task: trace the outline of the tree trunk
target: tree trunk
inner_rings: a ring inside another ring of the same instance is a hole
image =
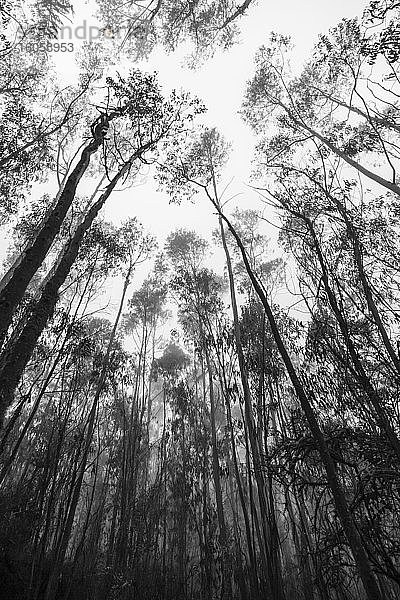
[[[338,478],[335,465],[309,399],[299,379],[281,336],[274,315],[264,292],[250,266],[245,249],[235,229],[216,203],[213,203],[220,216],[226,223],[234,238],[240,250],[246,269],[254,288],[264,307],[276,345],[287,370],[288,374],[305,415],[312,434],[317,443],[322,461],[324,465],[329,486],[331,490],[337,512],[357,566],[368,600],[382,600],[382,596],[377,582],[373,573],[361,538],[348,506],[346,498]]]
[[[92,156],[102,146],[106,133],[105,127],[83,150],[77,164],[69,176],[56,204],[52,210],[30,246],[26,249],[23,257],[16,267],[11,277],[0,292],[0,347],[3,342],[4,338],[11,323],[13,314],[24,295],[32,278],[44,260],[55,238],[59,232],[62,224],[75,197],[77,186],[88,167]],[[106,126],[113,119],[120,113],[111,113],[107,117]]]
[[[83,221],[77,228],[59,261],[54,268],[53,272],[45,284],[40,297],[17,340],[12,344],[11,348],[6,348],[1,358],[0,369],[0,427],[2,427],[6,411],[12,402],[15,390],[26,366],[33,352],[37,342],[47,323],[53,314],[58,298],[59,289],[66,279],[77,256],[82,239],[115,187],[117,183],[130,167],[131,161],[123,166],[121,170],[117,173],[98,200],[90,209]]]
[[[132,269],[132,265],[130,265],[125,280],[119,308],[110,337],[105,355],[103,359],[100,374],[89,415],[86,439],[80,463],[78,475],[75,484],[65,524],[60,534],[55,561],[48,582],[45,596],[45,600],[54,600],[57,596],[57,590],[58,582],[69,541],[78,504],[86,468],[87,461],[94,432],[99,401],[107,375],[108,367],[117,329],[122,312],[129,283]]]

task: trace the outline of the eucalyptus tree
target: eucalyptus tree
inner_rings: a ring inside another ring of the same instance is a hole
[[[173,3],[163,0],[146,0],[142,3],[130,1],[122,5],[116,1],[97,0],[100,15],[108,37],[116,40],[116,48],[123,50],[140,57],[147,56],[157,44],[163,45],[170,52],[175,50],[180,44],[189,42],[193,48],[193,57],[195,61],[201,60],[213,53],[218,46],[229,48],[234,42],[237,37],[238,31],[237,23],[246,13],[248,8],[255,4],[255,0],[246,0],[238,4],[230,0],[224,0],[220,2],[213,0],[203,0],[192,2],[184,0],[177,3]]]
[[[395,472],[398,461],[398,436],[399,426],[396,406],[398,401],[396,360],[397,356],[392,341],[397,333],[397,320],[392,314],[390,306],[396,302],[398,292],[397,275],[389,257],[398,243],[398,233],[390,216],[397,203],[377,198],[359,206],[353,196],[356,183],[341,187],[337,182],[326,189],[316,173],[304,168],[304,174],[290,173],[280,177],[274,191],[268,190],[268,200],[282,216],[281,240],[296,262],[300,289],[305,305],[311,316],[306,340],[305,375],[313,389],[318,403],[318,410],[332,440],[336,437],[334,429],[345,428],[347,434],[353,441],[363,437],[362,430],[368,431],[368,446],[372,463],[366,459],[363,470],[356,475],[366,481],[374,471],[383,444],[388,449],[383,453],[386,472]],[[396,561],[388,560],[384,548],[375,557],[371,556],[373,563],[387,564],[389,569],[384,568],[386,577],[397,581]],[[360,493],[359,506],[364,505],[365,511],[357,514],[357,521],[367,523],[373,513],[363,504],[371,502]],[[362,535],[370,544],[370,533],[366,525]],[[396,529],[382,535],[377,527],[377,535],[397,536]],[[350,484],[348,493],[358,495],[357,488]]]
[[[8,446],[0,476],[1,482],[6,475],[38,414],[41,414],[43,400],[59,376],[60,365],[71,359],[74,346],[74,340],[83,327],[82,322],[102,288],[107,278],[111,277],[120,270],[122,262],[126,259],[126,242],[122,237],[122,232],[106,223],[98,223],[84,240],[75,265],[61,294],[62,303],[55,311],[40,347],[35,349],[30,367],[27,371],[25,384],[29,391],[21,396],[21,400],[8,423],[1,441],[2,454]],[[32,407],[26,406],[33,400]],[[22,429],[18,430],[21,423]]]
[[[22,258],[15,268],[12,275],[2,289],[0,302],[4,308],[1,330],[1,336],[4,336],[10,324],[13,312],[22,298],[31,279],[44,259],[56,236],[74,199],[78,183],[89,166],[91,156],[102,146],[111,121],[119,116],[132,123],[133,131],[135,137],[135,120],[139,115],[143,117],[144,122],[149,115],[142,112],[143,108],[138,105],[148,97],[148,109],[151,113],[151,107],[155,109],[157,100],[161,103],[161,96],[151,99],[146,95],[154,91],[156,86],[154,79],[148,78],[136,72],[127,83],[129,89],[129,83],[135,91],[130,99],[122,96],[124,92],[122,87],[117,91],[118,83],[110,81],[110,92],[114,89],[113,99],[115,106],[111,107],[106,105],[100,115],[95,120],[92,126],[90,140],[82,151],[78,162],[69,176],[55,204],[49,212],[32,242],[25,251]],[[153,143],[148,138],[144,144],[148,144],[147,150]],[[149,120],[146,124],[149,128]]]
[[[58,291],[65,280],[76,258],[82,239],[106,201],[120,181],[126,181],[133,170],[137,169],[137,163],[143,162],[147,153],[155,152],[158,145],[168,143],[169,139],[179,137],[195,114],[203,109],[197,101],[190,101],[186,96],[180,97],[174,93],[169,101],[164,100],[156,84],[154,76],[144,76],[138,71],[132,73],[128,80],[108,81],[120,104],[104,114],[105,124],[100,119],[93,133],[93,138],[83,152],[80,161],[69,177],[57,203],[30,247],[2,292],[0,302],[4,307],[3,320],[3,332],[10,323],[16,304],[22,297],[31,278],[43,259],[60,228],[68,210],[73,201],[78,181],[88,166],[90,155],[102,145],[109,123],[115,118],[124,116],[126,122],[120,131],[116,130],[108,145],[110,163],[106,169],[114,168],[114,175],[109,171],[110,181],[93,205],[89,208],[43,286],[41,297],[19,337],[18,341],[5,348],[3,354],[1,379],[3,383],[2,400],[2,418],[7,407],[11,402],[15,388],[38,339],[53,311],[57,301]]]
[[[371,383],[371,377],[354,347],[351,330],[341,307],[340,291],[336,293],[332,288],[335,274],[329,272],[314,226],[316,219],[324,212],[328,224],[345,222],[347,235],[352,246],[357,279],[363,290],[361,305],[367,305],[368,316],[374,324],[398,378],[400,364],[394,338],[398,327],[393,321],[391,332],[379,294],[366,270],[364,263],[369,250],[362,243],[360,214],[374,203],[373,194],[387,194],[387,202],[397,205],[399,192],[397,177],[399,151],[396,109],[398,101],[398,58],[395,51],[396,35],[392,30],[398,10],[398,5],[375,2],[367,10],[364,23],[355,19],[342,21],[325,36],[321,36],[311,59],[297,78],[290,72],[289,55],[290,41],[282,36],[273,35],[269,46],[262,47],[256,58],[256,74],[248,86],[243,112],[246,119],[261,132],[257,153],[258,175],[268,181],[266,195],[289,209],[304,180],[309,182],[321,206],[310,203],[311,193],[305,201],[301,217],[311,232],[315,253],[319,255],[323,286],[361,385],[373,408],[376,418],[395,451],[400,456],[397,429],[386,413],[385,402]],[[364,177],[357,186],[353,178],[362,176],[369,178],[373,183],[373,188],[364,190]],[[380,84],[382,67],[389,70],[387,77],[391,83],[386,87]],[[264,128],[272,123],[277,126],[277,134],[269,135]],[[380,19],[372,33],[368,22]],[[370,163],[372,156],[377,169],[362,164]],[[392,274],[392,281],[396,284],[396,275]],[[308,270],[303,261],[302,268]]]
[[[194,339],[199,336],[196,346],[198,352],[205,362],[208,382],[208,392],[210,404],[211,444],[212,452],[212,468],[216,501],[220,542],[222,550],[222,585],[221,598],[228,598],[232,595],[231,586],[231,579],[230,552],[220,473],[216,421],[217,404],[215,386],[215,373],[210,346],[210,342],[214,335],[214,327],[213,323],[222,309],[221,301],[219,297],[223,288],[214,273],[204,267],[203,263],[206,255],[207,243],[192,231],[177,230],[168,237],[166,245],[166,253],[172,263],[175,273],[172,282],[172,288],[178,296],[180,306],[179,311],[181,323]]]
[[[367,596],[372,599],[380,599],[382,595],[377,581],[372,569],[365,544],[358,531],[354,517],[351,512],[344,489],[339,477],[336,466],[314,407],[314,393],[296,367],[281,332],[274,308],[263,285],[262,281],[252,269],[246,249],[239,235],[222,209],[216,191],[216,179],[208,160],[210,144],[207,140],[211,135],[207,131],[204,136],[198,137],[189,147],[184,160],[181,158],[177,168],[173,160],[169,160],[161,173],[161,179],[174,190],[185,184],[203,189],[221,219],[226,225],[240,250],[247,274],[264,309],[276,346],[313,436],[317,444],[321,459],[324,466],[339,518],[350,547]],[[216,145],[216,158],[225,152],[220,143]],[[200,156],[200,160],[193,161],[193,155]],[[214,143],[218,140],[213,134]],[[258,495],[262,495],[262,486]],[[266,562],[268,567],[274,564]],[[275,580],[270,576],[270,583]],[[245,377],[242,384],[246,385]],[[170,177],[174,172],[174,178]]]
[[[119,322],[122,314],[127,292],[135,266],[151,248],[151,241],[143,235],[135,220],[131,220],[124,225],[121,231],[121,242],[125,247],[126,270],[123,288],[117,313],[110,334],[108,343],[99,370],[98,380],[95,386],[87,422],[87,430],[80,459],[80,463],[64,524],[58,540],[57,539],[55,556],[46,589],[45,596],[46,600],[53,600],[56,596],[59,576],[64,560],[72,530],[83,482],[87,467],[87,462],[94,434],[99,402],[104,389],[105,381],[107,377]]]
[[[68,302],[64,303],[64,310],[60,307],[36,351],[31,371],[27,373],[25,381],[28,391],[24,409],[8,438],[9,450],[3,457],[2,479],[6,476],[3,489],[13,489],[18,496],[18,489],[29,488],[31,500],[37,501],[35,518],[31,521],[29,539],[14,563],[19,565],[21,560],[29,562],[31,574],[21,571],[20,592],[30,598],[43,591],[44,579],[49,564],[48,559],[55,542],[54,535],[65,522],[64,510],[68,507],[76,481],[82,456],[85,426],[91,399],[91,392],[96,383],[111,325],[92,318],[90,309],[85,308],[88,299],[92,271],[87,274],[88,286],[82,285],[80,300],[73,295],[68,300],[76,300],[71,307]],[[122,261],[128,252],[125,244],[124,257],[121,250],[110,244],[103,246],[99,230],[85,249],[87,254],[92,253],[93,262],[101,262],[99,254],[104,250],[104,260],[103,269],[116,270],[122,268]],[[115,344],[107,375],[107,387],[112,380],[120,349]],[[80,515],[84,516],[86,487],[80,500]],[[79,536],[78,525],[74,530],[74,536]],[[127,361],[125,355],[120,360]],[[90,470],[90,462],[85,469]],[[5,590],[9,589],[4,581]]]
[[[397,122],[398,92],[398,61],[395,55],[385,53],[385,43],[374,53],[377,34],[370,33],[371,29],[357,19],[344,19],[326,35],[320,37],[311,57],[299,75],[294,74],[290,66],[291,43],[289,38],[273,33],[269,43],[260,48],[256,56],[256,73],[249,83],[243,107],[243,116],[259,133],[258,154],[262,163],[273,169],[293,165],[302,152],[311,152],[335,165],[335,159],[351,173],[351,177],[357,176],[398,196],[400,192],[397,180],[399,154],[398,147],[399,126]],[[381,39],[391,38],[395,44],[396,37],[390,33],[394,21],[390,21],[381,32]],[[279,132],[275,135],[264,135],[271,123],[277,124]],[[387,86],[381,84],[381,72],[387,67],[386,79],[390,82]],[[377,158],[376,166],[370,166],[369,155]],[[393,20],[399,9],[394,7]]]
[[[0,91],[6,104],[0,122],[3,135],[0,151],[0,193],[3,201],[1,219],[6,222],[15,211],[17,204],[29,190],[31,181],[45,178],[44,166],[51,167],[54,160],[51,141],[56,133],[64,130],[72,115],[74,102],[82,95],[83,90],[78,90],[76,99],[59,114],[54,110],[58,95],[62,93],[61,84],[56,84],[56,90],[50,91],[52,69],[47,45],[55,40],[65,24],[73,20],[74,4],[66,0],[36,0],[25,6],[21,1],[12,4],[5,3],[1,10],[4,27],[3,47],[0,51],[4,59],[0,72]],[[110,65],[119,49],[129,43],[129,52],[137,56],[146,55],[159,43],[166,45],[170,51],[188,40],[193,42],[203,58],[206,50],[211,51],[220,45],[227,47],[232,44],[237,32],[237,22],[255,0],[247,0],[238,6],[229,1],[222,3],[213,2],[187,3],[171,6],[167,3],[150,1],[144,4],[132,2],[123,4],[99,0],[98,9],[106,34],[95,46],[84,49],[84,61],[88,81],[100,73],[105,64]],[[106,43],[116,36],[116,42],[110,49]],[[44,107],[48,104],[48,118],[43,117]],[[41,107],[41,116],[34,107],[38,102]],[[53,101],[49,104],[48,99],[52,95]]]
[[[17,2],[3,8],[3,46],[0,50],[2,61],[0,69],[0,96],[2,100],[2,108],[0,122],[1,133],[0,162],[0,191],[2,202],[2,207],[0,215],[1,223],[7,222],[15,213],[21,200],[27,196],[34,181],[43,181],[48,177],[53,161],[53,152],[54,134],[65,129],[70,120],[74,119],[79,111],[77,105],[88,89],[93,73],[89,73],[86,81],[82,79],[78,88],[72,91],[68,101],[68,92],[55,82],[53,68],[48,53],[39,51],[39,47],[45,48],[48,41],[54,34],[54,27],[59,26],[68,9],[68,3],[58,2],[37,2],[32,6]]]
[[[48,456],[39,451],[45,472],[33,470],[32,491],[42,495],[43,503],[40,509],[40,520],[34,537],[31,541],[33,555],[31,565],[32,569],[31,592],[32,597],[45,593],[50,599],[56,593],[59,577],[65,566],[66,554],[75,556],[74,561],[78,560],[82,549],[79,539],[85,540],[85,512],[89,521],[93,518],[91,506],[96,497],[88,498],[86,483],[91,472],[93,452],[101,454],[107,450],[102,444],[111,444],[108,421],[110,417],[109,399],[128,359],[117,336],[117,327],[129,283],[135,266],[147,257],[154,243],[144,233],[134,219],[124,224],[109,240],[102,240],[99,230],[91,239],[92,250],[105,242],[109,274],[126,267],[125,282],[119,310],[114,325],[106,327],[98,320],[90,318],[90,313],[77,316],[79,305],[84,305],[85,301],[74,302],[70,322],[61,319],[61,323],[56,323],[58,330],[54,332],[56,339],[61,338],[61,343],[53,364],[50,355],[50,370],[45,375],[46,397],[40,388],[33,408],[35,412],[27,416],[27,421],[21,423],[22,427],[19,439],[13,449],[14,458],[19,443],[25,454],[27,441],[36,448],[38,426],[50,443],[53,434],[57,442]],[[18,468],[8,480],[8,485],[16,486]],[[82,261],[91,249],[88,239]],[[93,485],[102,480],[100,471],[95,477]],[[84,286],[83,295],[90,293],[88,286]],[[75,450],[68,455],[68,448],[73,446]],[[5,467],[11,461],[5,457]],[[40,409],[37,402],[46,404]],[[100,436],[100,429],[104,434],[104,441]],[[59,490],[60,498],[56,498],[56,490]],[[56,530],[51,523],[57,523]],[[90,507],[85,505],[90,499]]]
[[[389,295],[395,300],[397,288],[397,273],[389,267],[387,251],[398,245],[398,233],[390,226],[390,218],[380,217],[380,226],[375,230],[376,240],[372,239],[371,232],[381,211],[376,209],[376,203],[372,201],[360,211],[352,202],[351,193],[354,186],[348,184],[347,189],[325,189],[317,179],[309,185],[296,175],[279,184],[279,189],[272,195],[285,214],[291,214],[285,227],[291,250],[301,264],[301,271],[317,277],[314,281],[314,291],[308,290],[318,299],[316,288],[321,283],[337,323],[361,386],[376,411],[377,419],[398,456],[396,435],[385,416],[384,402],[379,397],[374,380],[373,368],[363,356],[362,346],[357,338],[363,331],[357,332],[357,323],[364,319],[367,340],[375,352],[379,347],[379,356],[389,379],[396,381],[399,371],[399,361],[392,339],[397,329],[396,321],[391,317],[382,301],[383,289],[382,284],[393,290]],[[291,242],[301,239],[312,251],[301,257],[296,250],[296,244]],[[369,253],[377,254],[375,246],[379,246],[381,255],[373,263],[367,264]],[[291,234],[292,221],[295,226]]]
[[[177,149],[173,148],[160,168],[159,175],[160,180],[166,187],[174,200],[202,191],[218,212],[220,234],[225,254],[228,273],[231,304],[233,313],[235,342],[239,365],[242,388],[245,404],[245,420],[248,431],[257,489],[260,514],[260,523],[259,538],[266,589],[276,599],[284,598],[281,558],[279,551],[279,541],[275,524],[271,528],[268,523],[274,523],[274,508],[270,508],[265,492],[266,488],[252,405],[252,394],[249,383],[247,367],[244,357],[241,339],[238,304],[232,262],[227,242],[222,214],[221,201],[218,191],[218,177],[228,157],[229,147],[220,135],[215,129],[206,130],[194,135],[185,149],[179,149],[179,161],[175,160]]]

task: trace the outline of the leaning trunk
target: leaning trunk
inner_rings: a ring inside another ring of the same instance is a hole
[[[23,372],[33,352],[37,342],[47,323],[53,314],[58,298],[58,291],[66,279],[77,256],[83,237],[92,224],[102,207],[120,179],[129,168],[131,160],[117,173],[97,202],[91,208],[83,221],[78,227],[72,239],[66,248],[61,258],[50,277],[45,284],[40,298],[19,336],[10,348],[6,348],[1,359],[0,374],[0,427],[2,427],[6,411],[12,402],[15,390],[21,378]]]
[[[0,293],[0,347],[11,323],[14,312],[24,295],[32,278],[41,265],[58,233],[76,194],[77,186],[88,167],[92,156],[102,146],[106,132],[105,127],[82,151],[80,159],[68,178],[57,202],[36,236],[34,242],[26,249],[23,257],[16,267],[12,275]],[[111,113],[107,119],[107,124],[119,114]]]

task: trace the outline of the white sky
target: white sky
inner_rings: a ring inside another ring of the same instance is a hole
[[[256,198],[245,184],[249,183],[254,137],[238,115],[247,82],[253,70],[253,58],[259,46],[267,42],[270,31],[292,35],[295,48],[293,59],[294,65],[300,67],[309,54],[319,34],[324,32],[342,18],[360,15],[366,4],[365,0],[338,0],[334,2],[313,0],[286,0],[282,3],[271,0],[259,0],[258,5],[249,9],[248,14],[241,22],[241,43],[224,53],[220,52],[200,68],[194,71],[185,66],[182,52],[167,55],[159,49],[154,52],[147,63],[141,63],[144,69],[157,71],[161,82],[166,92],[174,88],[180,88],[198,96],[209,109],[204,121],[210,126],[216,126],[233,145],[232,155],[224,175],[223,185],[233,179],[230,189],[232,194],[242,194],[232,202],[232,207],[239,205],[244,208],[255,204]],[[208,235],[215,222],[215,218],[206,202],[199,199],[196,204],[170,205],[165,194],[157,191],[157,187],[150,176],[146,184],[114,195],[109,200],[103,214],[106,219],[118,223],[125,218],[136,215],[149,230],[162,240],[174,229],[180,226],[195,229],[201,234]],[[90,26],[91,20],[89,8],[83,6],[75,14],[75,24],[79,25],[85,18]],[[65,79],[67,65],[59,63]],[[69,56],[60,54],[55,57],[57,62]],[[75,46],[79,47],[79,41],[74,39]],[[88,188],[85,192],[90,193],[92,188]]]
[[[257,205],[257,197],[248,188],[254,139],[249,129],[238,115],[247,81],[251,76],[253,69],[253,58],[258,47],[267,41],[271,31],[291,35],[295,48],[292,62],[298,67],[306,60],[319,33],[323,33],[344,17],[353,17],[361,14],[366,4],[365,0],[339,0],[333,1],[309,0],[286,0],[280,3],[273,0],[259,0],[258,5],[249,9],[248,14],[240,23],[242,34],[240,43],[224,53],[220,52],[196,71],[187,68],[182,59],[182,52],[168,55],[160,50],[155,51],[143,68],[151,71],[156,70],[166,92],[173,88],[181,88],[196,95],[206,104],[208,111],[205,121],[209,126],[216,126],[233,145],[232,155],[224,174],[223,185],[233,179],[230,189],[231,194],[241,193],[232,202],[232,210],[238,204],[241,208]],[[158,191],[150,176],[145,184],[122,192],[114,193],[103,212],[105,218],[117,223],[128,217],[137,216],[147,230],[157,236],[161,245],[170,232],[179,227],[193,229],[207,238],[216,225],[216,220],[209,205],[199,197],[195,204],[185,203],[179,206],[169,205],[167,195]],[[68,84],[73,77],[72,54],[55,54],[54,58],[63,84]],[[81,24],[83,19],[96,24],[91,15],[90,5],[80,5],[76,12],[74,26]],[[80,185],[79,194],[91,194],[93,185],[89,181],[87,187]],[[114,300],[118,296],[120,285],[116,284],[108,290]],[[79,48],[80,42],[74,39],[75,48]]]

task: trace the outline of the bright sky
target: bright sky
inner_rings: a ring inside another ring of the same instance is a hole
[[[342,18],[361,15],[366,0],[338,0],[334,2],[317,0],[287,0],[283,3],[270,0],[259,0],[258,5],[249,9],[248,14],[240,23],[242,33],[240,43],[224,53],[220,52],[200,68],[194,71],[185,66],[183,52],[168,55],[161,50],[155,50],[147,64],[142,65],[144,69],[157,71],[165,92],[177,87],[197,95],[209,109],[204,121],[211,126],[216,126],[233,145],[232,155],[224,175],[223,187],[232,180],[230,194],[242,194],[232,201],[232,209],[236,205],[243,207],[254,206],[257,201],[255,196],[246,185],[249,181],[254,138],[248,127],[243,123],[238,113],[243,97],[247,81],[252,73],[254,56],[260,45],[267,42],[271,31],[291,35],[295,46],[293,65],[299,67],[306,60],[319,33],[324,32]],[[181,206],[170,206],[166,194],[157,191],[157,186],[149,177],[146,184],[112,195],[104,211],[105,218],[117,223],[128,217],[136,215],[149,230],[163,241],[170,231],[180,226],[194,229],[206,236],[215,225],[215,219],[209,206],[205,201],[197,200],[195,206],[189,203]],[[75,23],[79,24],[85,19],[91,25],[89,8],[82,7],[76,14]],[[57,55],[58,60],[69,55]]]
[[[365,0],[286,0],[280,3],[273,0],[259,0],[258,5],[249,9],[248,15],[240,23],[242,34],[240,43],[224,53],[220,52],[200,68],[194,71],[185,66],[182,52],[167,55],[161,50],[155,51],[143,68],[150,71],[156,70],[166,92],[173,88],[181,88],[198,96],[209,109],[204,121],[211,126],[216,126],[233,145],[231,159],[224,174],[223,187],[232,180],[228,195],[241,194],[232,201],[231,209],[238,205],[242,208],[257,206],[257,197],[246,185],[249,181],[254,140],[253,136],[238,114],[246,85],[253,71],[253,58],[259,46],[267,42],[270,31],[291,35],[295,46],[293,62],[298,69],[307,58],[318,35],[337,23],[342,17],[353,17],[361,14],[366,4]],[[186,203],[179,206],[169,205],[168,199],[164,193],[157,191],[157,186],[149,176],[145,184],[114,194],[109,200],[103,214],[106,219],[118,223],[128,217],[136,216],[151,233],[157,236],[161,247],[168,233],[179,227],[193,229],[207,238],[216,225],[215,216],[207,202],[199,197],[195,204]],[[73,80],[72,54],[53,54],[64,86]],[[79,26],[85,18],[89,25],[96,22],[91,15],[90,4],[85,3],[76,10],[74,26]],[[119,294],[120,285],[116,284],[109,291],[113,304]],[[92,194],[93,184],[89,181],[86,188],[82,184],[79,189],[80,194]],[[79,48],[80,42],[74,39],[75,48]]]

